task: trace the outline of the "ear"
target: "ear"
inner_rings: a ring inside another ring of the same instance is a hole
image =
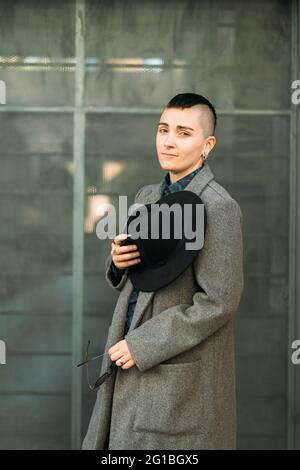
[[[207,156],[208,154],[213,148],[216,144],[217,141],[215,136],[209,136],[207,139],[204,149],[205,148],[207,149],[205,153],[206,153]]]

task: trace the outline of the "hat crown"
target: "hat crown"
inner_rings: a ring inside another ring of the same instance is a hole
[[[178,191],[163,197],[155,203],[145,204],[146,211],[138,209],[128,220],[127,225],[127,231],[138,246],[141,256],[141,260],[140,267],[145,266],[150,268],[164,265],[181,247],[185,239],[186,228],[185,226],[186,222],[190,225],[189,229],[194,231],[197,227],[196,204],[202,203],[201,199],[193,193],[186,191]],[[140,236],[132,235],[135,230],[143,235]],[[188,211],[186,204],[190,206]],[[140,219],[137,222],[136,218]]]
[[[141,253],[141,258],[148,267],[163,265],[172,254],[179,242],[183,238],[175,238],[175,231],[174,214],[170,213],[170,217],[168,219],[163,217],[163,212],[158,212],[156,215],[152,204],[146,204],[147,214],[142,217],[142,222],[143,227],[142,236],[133,239],[138,246]],[[132,220],[128,223],[127,228],[128,233],[131,234],[130,222],[135,222],[135,216],[132,216]]]
[[[199,195],[185,189],[161,197],[156,203],[144,204],[147,210],[138,211],[139,215],[131,215],[128,220],[126,233],[130,234],[140,253],[141,262],[129,267],[129,276],[134,287],[143,291],[150,292],[166,286],[177,278],[193,261],[199,250],[199,246],[193,246],[194,234],[199,236],[203,220],[198,215],[204,213],[204,235],[206,231],[207,216],[204,205]],[[178,202],[181,210],[181,219],[174,224],[177,211],[172,205]],[[165,203],[172,207],[166,212],[161,211],[157,212],[153,209]],[[130,229],[130,224],[137,216],[139,220],[132,228],[137,227],[135,235]],[[202,204],[201,213],[197,209],[199,204]],[[150,216],[151,212],[155,214],[152,220]],[[188,240],[189,247],[185,246]],[[200,290],[204,291],[200,285]]]

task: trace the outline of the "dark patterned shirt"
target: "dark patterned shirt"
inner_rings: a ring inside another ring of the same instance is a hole
[[[203,167],[203,165],[184,177],[173,183],[170,183],[169,173],[167,173],[162,182],[162,196],[163,196],[179,191],[183,190],[189,184],[192,179]],[[130,327],[135,307],[139,293],[138,289],[134,287],[129,299],[125,327],[124,332],[124,336],[127,334]],[[116,286],[119,283],[125,270],[117,268],[112,261],[112,272],[113,282]]]

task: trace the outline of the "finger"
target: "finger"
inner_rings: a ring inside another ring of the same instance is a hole
[[[117,359],[113,359],[117,366],[121,366],[125,364],[130,358],[123,354],[121,354]]]
[[[124,233],[117,235],[114,239],[114,243],[118,245],[120,245],[121,241],[126,239],[128,236],[128,234],[125,234]]]
[[[110,360],[114,362],[117,362],[120,358],[122,356],[121,354],[117,352],[118,353],[114,353],[110,354]]]
[[[113,257],[117,256],[115,255],[118,254],[118,245],[112,244],[111,255]]]
[[[135,252],[121,254],[117,255],[115,255],[115,258],[117,262],[125,262],[125,261],[134,259],[140,256],[140,253],[137,251],[133,251]]]
[[[125,357],[125,355],[124,351],[119,350],[114,352],[113,352],[110,357],[112,361],[116,362],[117,361],[123,357]]]
[[[141,259],[139,258],[137,258],[135,259],[123,262],[118,262],[118,265],[120,269],[121,269],[131,266],[135,265],[141,262]]]
[[[111,255],[117,256],[115,255],[123,254],[129,252],[137,251],[139,246],[135,245],[120,246],[118,245],[112,244],[111,253]]]
[[[128,369],[130,368],[135,364],[133,360],[131,360],[127,361],[123,366],[120,367],[123,369]]]
[[[107,351],[109,355],[113,354],[117,351],[119,350],[119,346],[117,344],[113,346]]]
[[[129,362],[133,359],[132,358],[125,355],[124,354],[121,358],[116,361],[116,364],[121,367],[123,367]]]
[[[115,245],[113,248],[114,251],[115,249],[115,254],[121,254],[138,250],[138,246],[134,244],[130,245],[122,246]]]

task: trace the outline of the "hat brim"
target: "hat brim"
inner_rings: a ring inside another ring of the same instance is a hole
[[[189,250],[184,252],[181,256],[176,256],[176,253],[170,258],[167,261],[163,266],[149,267],[146,268],[139,264],[130,267],[129,272],[129,276],[133,285],[138,289],[145,292],[149,292],[158,290],[166,286],[178,278],[194,260],[199,250]]]

